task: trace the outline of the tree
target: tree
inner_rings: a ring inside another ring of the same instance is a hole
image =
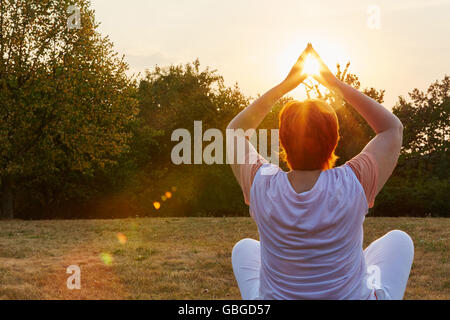
[[[113,51],[113,46],[107,37],[102,37],[97,30],[98,26],[88,0],[0,0],[0,176],[3,218],[13,218],[13,193],[31,178],[56,183],[63,187],[65,175],[72,173],[91,174],[97,168],[102,168],[116,162],[117,156],[127,150],[130,133],[126,129],[127,125],[136,115],[135,82],[126,75],[128,65]],[[68,28],[74,12],[67,11],[72,4],[80,10],[81,28]]]
[[[230,205],[237,205],[241,210],[244,205],[230,199],[240,198],[240,191],[228,165],[183,165],[174,165],[171,160],[171,148],[178,143],[170,141],[173,130],[180,128],[188,129],[193,137],[194,121],[202,121],[203,132],[210,128],[217,128],[225,135],[225,129],[229,121],[241,110],[248,105],[249,100],[240,90],[237,85],[229,87],[224,84],[224,79],[214,70],[200,68],[200,61],[196,61],[183,65],[172,65],[165,67],[157,67],[147,71],[139,86],[140,111],[138,116],[142,124],[164,133],[158,137],[158,149],[153,149],[151,155],[155,160],[150,164],[141,168],[139,177],[142,181],[138,185],[140,190],[136,190],[143,207],[152,208],[154,200],[161,201],[159,197],[165,191],[175,186],[177,191],[173,199],[162,204],[160,212],[169,215],[186,215],[209,211],[218,214],[233,210]],[[218,179],[222,182],[217,184]]]
[[[402,150],[402,154],[408,157],[413,157],[418,155],[422,156],[434,153],[448,153],[450,141],[450,77],[446,75],[442,81],[437,81],[430,85],[426,92],[421,91],[417,88],[409,93],[410,101],[408,101],[403,97],[399,97],[399,101],[393,109],[393,111],[401,120],[404,125],[404,141]]]
[[[393,111],[402,122],[404,127],[403,144],[398,164],[388,182],[378,196],[373,211],[374,215],[387,216],[448,216],[450,212],[450,204],[447,197],[450,192],[449,175],[450,170],[449,163],[450,120],[449,116],[450,106],[450,76],[445,76],[443,80],[434,82],[425,92],[415,89],[409,93],[409,99],[400,96],[397,104],[393,107]]]
[[[450,77],[446,75],[441,81],[437,81],[431,84],[426,92],[415,89],[409,93],[409,101],[403,97],[399,97],[399,101],[393,109],[393,111],[401,120],[404,125],[404,139],[400,161],[405,170],[401,173],[405,175],[409,173],[422,178],[429,178],[433,176],[444,180],[449,178],[450,165],[450,156],[449,152],[450,138]]]

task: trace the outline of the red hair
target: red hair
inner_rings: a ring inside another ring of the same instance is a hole
[[[279,118],[279,132],[280,142],[283,149],[282,155],[291,170],[315,170],[319,169],[324,170],[331,169],[338,158],[334,153],[339,139],[339,129],[338,120],[335,111],[325,101],[314,99],[309,99],[302,102],[296,101],[291,101],[285,104],[280,113]]]

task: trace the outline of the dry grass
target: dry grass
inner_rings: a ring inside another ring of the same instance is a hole
[[[50,221],[0,221],[0,299],[239,299],[240,295],[232,271],[230,257],[233,244],[243,237],[257,238],[256,226],[250,218],[146,218],[144,219]],[[410,299],[450,299],[449,254],[450,219],[380,218],[367,218],[365,224],[365,245],[393,229],[400,229],[409,233],[415,242],[415,259],[405,298]],[[68,290],[66,286],[66,268],[70,265],[79,265],[81,269],[81,290]],[[112,265],[106,266],[100,258],[101,253],[109,253],[113,258]],[[117,239],[119,231],[127,236],[127,243],[121,244]]]

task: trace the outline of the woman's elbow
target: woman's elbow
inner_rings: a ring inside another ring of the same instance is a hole
[[[401,121],[399,120],[398,119],[398,124],[397,128],[399,135],[402,140],[403,136],[404,127]]]
[[[403,125],[399,119],[397,127],[395,129],[395,139],[397,142],[398,149],[400,150],[403,144],[403,129],[404,129]]]
[[[390,124],[389,129],[397,133],[399,137],[403,137],[403,129],[404,129],[403,125],[401,121],[398,117],[395,116],[394,119],[394,121]]]
[[[403,132],[404,127],[403,124],[399,118],[397,118],[398,120],[398,128],[400,132]]]

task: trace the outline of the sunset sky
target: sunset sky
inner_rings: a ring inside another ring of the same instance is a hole
[[[91,0],[102,33],[109,35],[119,53],[125,55],[132,71],[141,72],[156,65],[165,65],[191,62],[198,57],[202,65],[217,69],[229,85],[237,82],[245,94],[253,96],[264,92],[283,79],[309,40],[333,71],[337,62],[344,63],[351,61],[351,72],[358,74],[363,86],[386,90],[385,107],[392,108],[399,95],[405,95],[414,88],[425,89],[433,82],[450,73],[450,0],[385,0],[301,1],[229,0],[225,1],[203,0]],[[368,28],[369,15],[368,8],[376,4],[380,10],[380,29]],[[292,94],[297,98],[303,98],[301,89]]]

